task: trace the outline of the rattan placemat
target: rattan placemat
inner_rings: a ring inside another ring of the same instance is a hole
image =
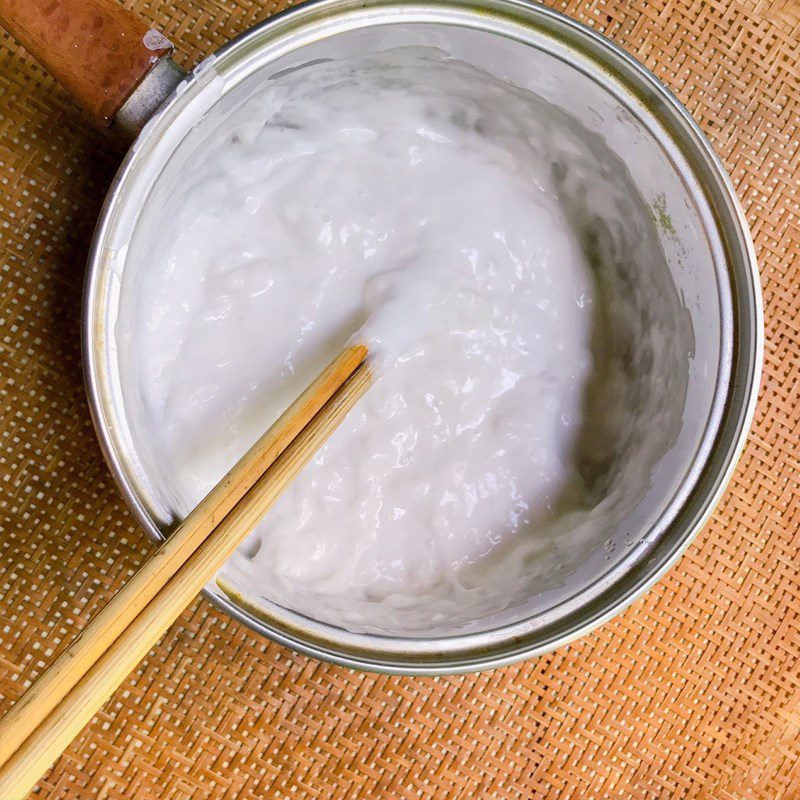
[[[40,783],[40,796],[50,798],[411,798],[800,798],[800,411],[800,225],[798,209],[800,86],[800,4],[797,0],[722,2],[639,0],[617,3],[568,1],[557,7],[604,32],[643,61],[679,95],[712,140],[736,183],[755,237],[765,294],[767,338],[764,384],[752,435],[735,477],[711,523],[667,577],[622,615],[586,638],[549,656],[489,673],[438,679],[380,677],[319,663],[267,642],[198,599]],[[41,68],[6,36],[0,42],[0,674],[2,704],[16,698],[142,561],[151,547],[127,511],[101,458],[88,415],[80,374],[79,311],[84,263],[94,221],[121,151],[90,126]],[[187,67],[277,8],[245,0],[139,0],[129,3],[179,44],[178,59]]]

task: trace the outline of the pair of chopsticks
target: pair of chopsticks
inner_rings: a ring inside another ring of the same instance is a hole
[[[218,570],[326,440],[372,382],[365,345],[353,345],[348,347],[321,373],[193,511],[67,649],[0,720],[0,799],[21,800],[73,739]]]

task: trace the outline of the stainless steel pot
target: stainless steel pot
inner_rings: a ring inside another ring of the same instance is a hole
[[[761,369],[763,326],[757,266],[746,222],[725,171],[691,116],[651,73],[600,34],[548,8],[516,0],[488,0],[479,7],[457,0],[434,0],[425,3],[396,0],[316,0],[267,20],[225,46],[184,79],[163,59],[117,117],[134,130],[169,91],[132,146],[111,187],[97,227],[86,278],[84,344],[87,389],[99,438],[112,471],[146,532],[157,540],[170,524],[159,508],[158,488],[137,455],[125,413],[120,377],[126,366],[120,362],[114,336],[121,295],[131,284],[128,245],[163,171],[173,168],[201,127],[271,74],[303,62],[409,43],[444,44],[450,52],[514,82],[530,87],[567,109],[614,147],[623,128],[630,149],[623,154],[637,187],[653,209],[661,245],[692,320],[696,340],[681,433],[653,487],[647,508],[620,528],[614,558],[592,557],[581,575],[568,578],[557,600],[537,614],[486,630],[435,638],[362,635],[312,620],[275,605],[224,592],[217,584],[205,588],[205,596],[228,614],[270,638],[309,655],[357,668],[398,673],[448,673],[489,668],[548,651],[580,636],[622,610],[664,574],[702,528],[729,479],[752,417]]]

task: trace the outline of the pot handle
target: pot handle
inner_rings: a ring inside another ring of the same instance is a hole
[[[175,77],[169,88],[173,87],[183,74],[168,57],[172,50],[172,43],[114,0],[0,0],[0,22],[70,93],[73,97],[91,116],[94,122],[103,127],[109,126],[133,92],[157,64],[161,66],[158,72],[163,72],[164,62]]]

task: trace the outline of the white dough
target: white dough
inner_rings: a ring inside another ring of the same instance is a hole
[[[146,420],[163,471],[171,477],[181,514],[197,502],[353,335],[369,342],[382,376],[226,568],[241,590],[353,630],[425,632],[452,618],[466,623],[486,612],[487,587],[475,591],[474,574],[494,558],[512,565],[493,579],[495,588],[519,580],[515,542],[530,542],[589,503],[575,461],[593,358],[591,339],[597,307],[595,284],[577,233],[560,200],[540,103],[529,94],[433,50],[408,48],[348,61],[315,64],[267,82],[220,126],[204,155],[181,173],[162,224],[150,243],[149,268],[140,294],[136,357],[140,384],[135,413]]]

